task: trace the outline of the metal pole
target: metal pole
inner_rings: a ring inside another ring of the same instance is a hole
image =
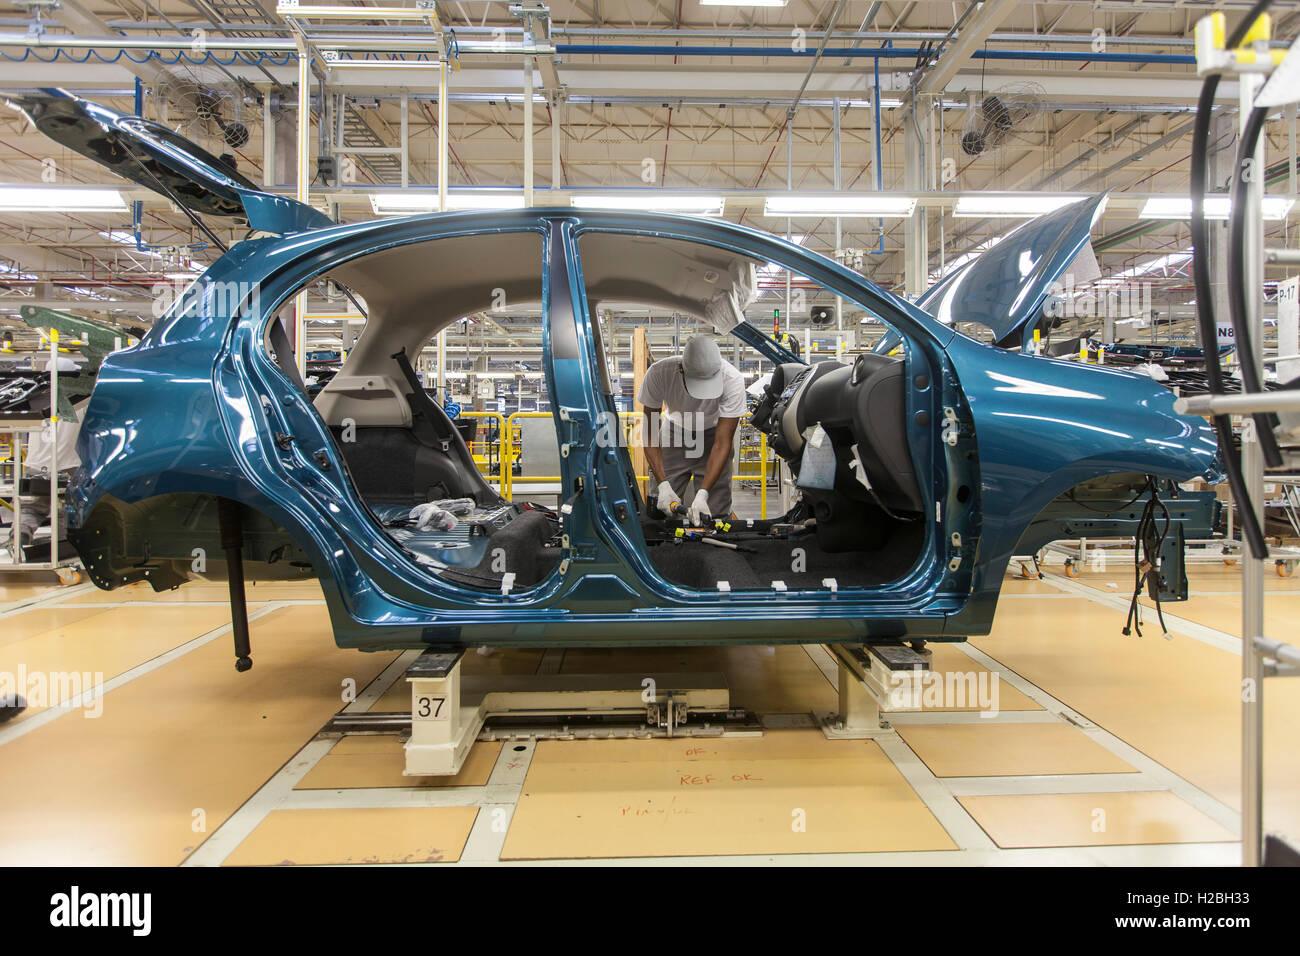
[[[10,546],[12,562],[20,566],[24,561],[24,552],[21,539],[22,505],[21,485],[23,476],[23,448],[26,438],[26,445],[30,445],[29,434],[25,431],[15,429],[11,434],[12,474],[13,478],[13,496],[12,500],[13,512]]]
[[[532,58],[526,57],[524,61],[524,134],[523,138],[524,162],[523,177],[525,206],[534,206],[533,147],[533,97],[534,93],[533,72],[534,63]]]
[[[407,94],[403,93],[400,98],[400,170],[401,188],[409,187],[409,99]],[[440,69],[440,88],[442,71]],[[440,105],[443,100],[440,96]]]
[[[450,133],[447,123],[447,85],[448,63],[444,60],[440,63],[438,83],[438,193],[440,211],[446,211],[449,157],[450,150],[449,145]]]
[[[438,121],[438,209],[445,212],[447,202],[449,146],[450,133],[447,122],[448,102],[447,77],[449,66],[445,58],[439,64],[437,117]],[[445,402],[445,374],[446,332],[445,328],[439,331],[437,335],[435,378],[438,397],[438,401]]]
[[[787,114],[786,135],[787,141],[786,188],[792,192],[793,184],[792,168],[793,158],[793,127],[795,115],[792,109]],[[784,459],[780,459],[777,466],[777,475],[780,505],[782,516],[789,511],[789,502],[787,486],[785,478],[786,470]],[[785,271],[786,286],[785,305],[785,327],[788,334],[793,334],[791,310],[792,298],[792,275],[788,267]],[[786,237],[788,241],[792,238],[792,219],[786,217]],[[809,357],[805,355],[803,360],[807,361]]]
[[[272,188],[277,185],[275,174],[276,155],[275,140],[275,122],[271,106],[272,102],[271,89],[268,88],[263,97],[263,159],[262,182],[264,187]]]
[[[310,108],[311,54],[304,44],[299,48],[298,61],[298,93],[297,168],[296,197],[299,202],[309,205],[311,139],[310,135],[311,121]],[[307,349],[306,328],[307,293],[305,289],[298,293],[295,302],[295,323],[293,341],[296,363],[299,375],[305,378]]]
[[[838,193],[842,187],[841,132],[840,97],[834,97],[832,105],[833,131],[833,176],[834,188]],[[837,295],[835,301],[835,314],[837,333],[837,350],[836,359],[840,359],[839,348],[843,335],[843,299]],[[840,259],[842,253],[842,223],[840,217],[834,219],[835,239],[835,256]]]
[[[551,187],[552,191],[562,188],[561,152],[561,111],[563,107],[559,94],[552,95],[551,110],[552,140],[551,145]]]
[[[1264,669],[1262,656],[1254,640],[1263,636],[1264,560],[1253,558],[1249,550],[1243,547],[1242,622],[1242,849],[1244,866],[1259,866],[1262,853],[1262,778]],[[1259,368],[1263,346],[1262,303],[1262,264],[1263,236],[1261,210],[1264,176],[1257,172],[1246,185],[1243,281],[1246,287],[1247,322],[1255,354],[1241,354],[1241,362],[1253,362]],[[1264,521],[1263,460],[1253,420],[1243,422],[1242,461],[1245,482],[1261,528]],[[1238,78],[1240,101],[1240,125],[1244,129],[1263,76],[1243,72]],[[1252,158],[1253,170],[1263,171],[1263,136]],[[1239,168],[1233,175],[1243,175]]]
[[[58,564],[59,512],[58,481],[58,352],[59,332],[55,327],[50,328],[50,418],[51,440],[50,477],[50,509],[51,563],[55,568]]]

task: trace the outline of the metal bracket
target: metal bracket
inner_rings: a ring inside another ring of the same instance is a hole
[[[903,644],[885,644],[860,646],[828,645],[828,649],[837,660],[839,703],[837,713],[818,712],[814,714],[824,735],[830,739],[867,739],[895,733],[882,713],[882,705],[889,711],[914,711],[920,709],[922,675],[930,669],[930,652],[919,652]]]
[[[460,673],[464,650],[428,649],[405,672],[411,688],[411,714],[344,714],[326,726],[324,733],[399,733],[408,725],[411,733],[405,744],[405,776],[453,775],[459,772],[475,740],[527,737],[622,737],[755,735],[762,733],[751,713],[731,710],[729,691],[723,674],[587,675],[548,675],[465,677]]]

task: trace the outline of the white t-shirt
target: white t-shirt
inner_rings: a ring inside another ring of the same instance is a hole
[[[656,362],[647,370],[636,400],[649,409],[662,408],[664,418],[672,428],[694,436],[696,427],[704,432],[716,426],[720,418],[741,418],[747,409],[743,375],[727,361],[721,361],[724,381],[721,397],[713,399],[695,399],[686,390],[681,356],[673,356]]]

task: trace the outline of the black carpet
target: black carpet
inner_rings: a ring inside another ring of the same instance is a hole
[[[473,569],[450,569],[441,573],[442,578],[476,587],[498,587],[505,573],[515,573],[514,587],[522,589],[539,583],[549,575],[559,561],[561,549],[557,546],[547,546],[559,533],[558,521],[542,511],[526,511],[492,534],[484,559]],[[504,550],[504,568],[498,561],[497,549]]]
[[[871,551],[829,553],[820,548],[814,535],[792,540],[764,540],[739,542],[755,553],[736,552],[697,542],[655,544],[649,551],[652,562],[665,578],[684,587],[715,591],[718,580],[726,580],[732,589],[768,589],[774,580],[782,580],[789,589],[820,588],[824,578],[834,578],[840,587],[879,585],[899,578],[913,566],[919,556],[925,530],[923,521],[898,523],[891,531],[884,546]]]

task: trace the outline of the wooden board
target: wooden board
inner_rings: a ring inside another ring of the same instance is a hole
[[[383,864],[456,862],[460,857],[478,812],[478,807],[443,807],[279,810],[271,812],[225,861],[225,866]]]
[[[950,644],[931,642],[926,648],[932,652],[931,671],[936,682],[932,693],[922,692],[922,711],[937,712],[977,711],[981,709],[978,692],[982,681],[990,700],[994,691],[993,674],[958,647]],[[996,683],[996,708],[999,712],[1042,710],[1042,706],[1008,683],[999,670]],[[944,681],[942,695],[938,691],[940,678]],[[942,700],[943,704],[936,704],[928,697]],[[960,674],[960,682],[954,680]]]
[[[1136,772],[1133,767],[1070,725],[1063,723],[981,723],[977,724],[913,725],[901,724],[896,728],[903,739],[937,777],[1003,776],[1114,773]]]
[[[1239,638],[1242,627],[1241,594],[1227,595],[1194,595],[1186,602],[1162,604],[1164,612]],[[1270,591],[1265,594],[1264,609],[1265,634],[1289,641],[1300,635],[1300,595]],[[1152,624],[1154,633],[1159,634],[1159,624],[1151,601],[1144,599],[1143,627],[1145,632],[1148,622]]]
[[[36,635],[60,628],[92,616],[105,613],[107,609],[97,608],[78,608],[55,605],[57,606],[30,608],[0,619],[0,647],[30,638]]]
[[[188,608],[127,606],[103,611],[0,646],[0,673],[15,675],[25,671],[30,682],[35,675],[41,675],[37,686],[24,691],[29,706],[14,722],[25,720],[54,705],[58,704],[229,622],[229,609],[214,607]]]
[[[877,745],[870,741],[831,741],[814,731],[771,731],[760,738],[628,740],[610,741],[543,741],[538,744],[507,837],[501,859],[603,858],[954,849],[953,841]]]
[[[639,394],[645,374],[652,361],[645,328],[637,325],[633,331],[631,339],[632,351],[631,359],[633,380],[632,382],[633,408],[634,413],[644,417],[646,406],[634,400]],[[648,465],[643,442],[634,442],[629,449],[635,476],[649,476]],[[637,483],[643,498],[647,498],[649,481],[638,479]],[[649,435],[649,424],[642,419],[644,425],[634,433],[644,437]]]
[[[460,772],[453,776],[436,776],[420,777],[404,776],[405,756],[402,744],[396,736],[380,735],[342,737],[330,751],[297,785],[295,789],[346,789],[365,788],[482,786],[487,783],[502,746],[501,742],[478,742],[473,745]]]
[[[0,606],[15,602],[41,598],[53,595],[65,588],[51,572],[23,572],[19,573],[0,573]]]
[[[68,714],[0,747],[6,777],[15,784],[0,789],[0,865],[174,865],[180,862],[276,772],[342,706],[341,684],[350,677],[361,688],[393,660],[395,653],[366,654],[335,648],[326,609],[314,605],[281,609],[251,622],[254,668],[245,674],[236,674],[229,640],[216,640],[107,694],[100,718],[89,720]]]
[[[992,633],[971,643],[1080,713],[1228,805],[1238,809],[1240,781],[1240,657],[1184,636],[1167,642],[1152,631],[1144,638],[1122,636],[1123,613],[1082,598],[1045,602],[1005,602],[999,606]],[[1295,746],[1293,730],[1300,725],[1300,681],[1280,677],[1265,683],[1265,824],[1294,836],[1300,835],[1300,749]],[[1296,640],[1294,624],[1279,638]]]
[[[957,798],[999,847],[1005,848],[1171,844],[1236,841],[1237,836],[1166,790],[1108,793],[969,796]]]

